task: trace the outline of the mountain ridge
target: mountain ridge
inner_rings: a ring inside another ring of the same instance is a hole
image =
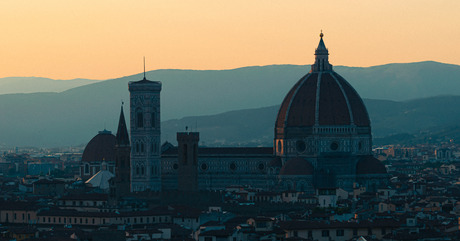
[[[69,89],[61,92],[0,95],[0,146],[44,146],[75,145],[87,142],[98,131],[105,128],[115,130],[119,114],[120,103],[129,101],[128,82],[143,79],[143,72],[139,74],[101,81]],[[201,116],[237,110],[251,109],[279,105],[290,88],[304,75],[308,73],[309,66],[299,65],[271,65],[269,66],[253,66],[224,70],[157,70],[146,72],[147,78],[151,80],[160,80],[163,85],[161,96],[161,120],[177,119],[187,116]],[[398,100],[399,96],[404,96],[404,100],[423,98],[433,95],[460,95],[460,66],[443,64],[436,62],[421,62],[419,63],[396,64],[360,68],[334,66],[335,70],[351,83],[362,98]],[[389,102],[384,106],[380,104],[375,107],[384,109],[376,113],[376,124],[380,119],[405,126],[410,126],[410,122],[397,121],[397,117],[391,115],[392,108],[399,108],[397,104]],[[417,118],[425,118],[428,124],[436,122],[431,117],[422,115],[417,112]],[[392,134],[396,127],[384,126],[384,134]],[[129,110],[125,116],[129,125]],[[425,75],[426,71],[435,73]]]

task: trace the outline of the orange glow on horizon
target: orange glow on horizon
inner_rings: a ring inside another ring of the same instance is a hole
[[[314,60],[314,50],[318,44],[320,29],[325,33],[324,40],[329,50],[331,64],[362,67],[392,63],[413,62],[430,60],[460,65],[460,23],[457,16],[460,6],[460,1],[454,0],[431,1],[427,0],[329,1],[316,2],[299,0],[285,1],[240,0],[228,1],[199,0],[195,1],[157,1],[149,0],[127,1],[119,0],[75,1],[44,0],[40,1],[4,0],[0,2],[0,19],[2,23],[2,36],[0,40],[0,77],[17,76],[37,76],[58,79],[86,78],[93,79],[110,79],[143,72],[143,56],[146,56],[146,69],[228,69],[255,65],[288,64],[310,65]]]

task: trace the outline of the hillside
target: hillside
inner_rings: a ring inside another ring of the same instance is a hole
[[[36,77],[6,77],[4,78],[0,78],[0,94],[28,93],[49,92],[60,92],[81,86],[98,82],[100,80],[79,79],[65,80],[58,80],[46,78]]]
[[[141,74],[108,80],[73,88],[57,93],[11,94],[0,95],[0,146],[46,146],[77,145],[88,142],[100,129],[116,130],[120,105],[122,101],[128,102],[129,94],[127,87],[128,82],[141,79]],[[180,119],[186,116],[210,116],[235,110],[256,109],[280,104],[285,95],[297,80],[309,70],[309,66],[280,65],[251,67],[228,70],[155,70],[147,73],[147,79],[160,80],[163,84],[161,104],[162,120]],[[460,66],[429,62],[405,64],[392,64],[365,68],[343,67],[339,66],[334,69],[346,78],[364,98],[380,98],[395,101],[404,100],[409,107],[411,102],[415,107],[406,109],[407,113],[396,116],[392,113],[400,107],[394,102],[389,101],[384,104],[369,102],[369,111],[374,122],[374,131],[376,137],[397,133],[402,129],[414,130],[413,126],[434,126],[437,122],[433,117],[422,111],[423,107],[417,107],[417,100],[411,101],[406,100],[438,95],[460,95]],[[425,105],[438,108],[440,112],[446,108],[443,119],[457,121],[453,104],[448,105],[433,102]],[[226,142],[235,143],[239,142],[238,138],[232,139],[231,135],[237,135],[227,127],[222,127],[230,136],[220,135],[221,143]],[[185,124],[191,126],[198,124],[198,129],[210,128],[204,120]],[[268,117],[261,119],[256,116],[249,123],[267,122],[274,123]],[[164,135],[177,131],[165,126]],[[266,131],[267,139],[271,139],[272,126]],[[262,137],[254,135],[253,141],[257,142]],[[421,108],[420,111],[410,112],[415,108]],[[412,121],[421,123],[412,126]],[[404,115],[411,118],[401,119]],[[250,132],[258,129],[251,127]]]
[[[402,144],[447,141],[451,139],[460,141],[460,96],[441,96],[400,102],[381,100],[364,99],[371,119],[374,143],[379,144],[402,143]],[[175,144],[175,132],[184,130],[186,125],[200,132],[201,145],[254,146],[271,146],[273,141],[274,125],[279,106],[269,107],[229,112],[216,115],[206,116],[190,117],[162,122],[163,139]]]

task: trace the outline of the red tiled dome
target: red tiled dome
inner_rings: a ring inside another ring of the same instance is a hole
[[[325,45],[321,34],[320,42],[315,52],[315,62],[311,67],[311,71],[299,80],[288,93],[281,104],[278,114],[275,126],[275,137],[283,136],[286,132],[285,128],[319,127],[324,126],[330,127],[337,126],[343,127],[348,126],[364,127],[370,133],[370,120],[365,106],[361,98],[351,85],[342,77],[333,70],[332,66],[328,61],[328,50]]]
[[[280,171],[280,175],[313,175],[314,169],[313,165],[308,161],[302,158],[298,157],[297,157],[287,161],[283,166]]]
[[[115,161],[115,151],[116,137],[109,131],[104,130],[99,132],[99,134],[92,138],[85,148],[82,157],[82,162],[99,162],[103,160],[110,161]]]
[[[363,156],[358,162],[356,166],[356,175],[375,174],[387,174],[386,168],[382,162],[372,156]]]
[[[310,73],[299,80],[289,92],[282,103],[277,117],[276,128],[314,126],[317,119],[319,125],[329,126],[338,125],[342,126],[354,124],[360,127],[366,127],[370,126],[368,114],[363,102],[357,93],[353,88],[343,77],[332,71],[326,72]]]

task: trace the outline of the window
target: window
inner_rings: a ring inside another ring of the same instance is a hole
[[[145,173],[145,169],[143,165],[141,168],[141,175],[144,175]]]
[[[344,236],[344,230],[342,229],[338,229],[340,230],[336,230],[336,236]]]
[[[142,114],[142,110],[143,109],[140,108],[136,109],[136,127],[139,128],[143,128],[144,121],[143,112]]]
[[[141,142],[140,147],[141,153],[144,153],[144,143]]]
[[[322,230],[322,237],[329,237],[329,230]]]

